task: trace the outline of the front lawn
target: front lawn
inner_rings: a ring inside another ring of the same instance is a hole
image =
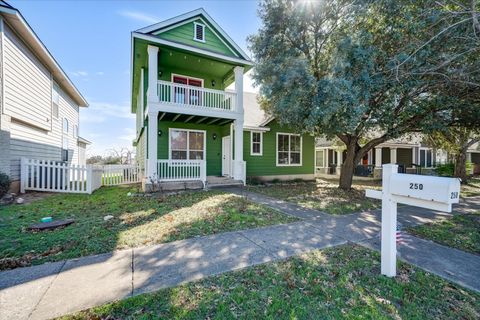
[[[63,319],[258,319],[458,319],[478,319],[480,315],[480,294],[461,288],[438,277],[405,263],[400,263],[398,276],[392,279],[380,275],[380,261],[378,253],[355,245],[347,245],[339,247],[316,251],[276,263],[270,263],[218,276],[210,277],[203,280],[130,298],[64,317]]]
[[[127,192],[137,192],[137,187],[103,187],[91,195],[58,194],[24,205],[12,205],[0,208],[0,269],[5,269],[107,252],[117,249],[168,242],[198,236],[296,221],[296,219],[270,208],[256,204],[236,195],[215,191],[200,191],[162,197],[128,197]],[[52,216],[55,220],[71,218],[75,219],[75,223],[65,228],[52,231],[36,232],[27,231],[27,227],[34,223],[38,223],[44,216]],[[106,215],[113,215],[112,219],[104,221]]]
[[[480,196],[480,177],[476,177],[469,179],[467,184],[461,186],[461,195],[464,197]]]
[[[316,182],[291,182],[270,184],[266,186],[249,186],[249,191],[257,192],[269,196],[294,203],[307,208],[316,209],[331,214],[345,214],[378,208],[382,205],[379,200],[370,199],[365,197],[365,189],[372,188],[380,188],[380,182],[373,182],[368,181],[354,182],[352,191],[344,191],[338,188],[338,181],[321,179],[317,179]]]
[[[476,254],[480,254],[480,211],[472,214],[466,214],[456,215],[449,219],[437,222],[425,224],[420,226],[407,228],[407,231],[417,236],[448,246],[472,253]]]

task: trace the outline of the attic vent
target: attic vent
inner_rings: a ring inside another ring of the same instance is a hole
[[[194,23],[194,40],[198,41],[205,42],[205,25],[197,23]]]

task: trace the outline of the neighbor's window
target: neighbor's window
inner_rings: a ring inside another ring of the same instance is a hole
[[[301,165],[301,150],[302,136],[295,134],[289,134],[277,133],[277,166],[296,166]]]
[[[252,130],[251,135],[251,155],[262,155],[262,132],[253,132]]]
[[[202,42],[205,42],[205,25],[198,23],[194,23],[194,40]]]
[[[420,149],[420,165],[423,167],[432,167],[432,150],[430,149]]]
[[[175,129],[170,130],[170,158],[174,160],[204,160],[205,146],[204,137],[205,139],[205,133],[206,132],[202,131]]]
[[[325,155],[325,151],[323,149],[321,150],[317,150],[316,153],[316,167],[321,167],[321,168],[325,167],[325,158],[324,160]]]
[[[53,86],[52,91],[52,113],[53,117],[58,118],[59,116],[59,108],[60,96],[55,86]]]

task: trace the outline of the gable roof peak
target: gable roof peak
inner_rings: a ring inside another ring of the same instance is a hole
[[[173,25],[179,24],[186,20],[193,18],[200,15],[216,30],[220,33],[223,38],[240,54],[243,59],[250,61],[250,59],[248,56],[230,37],[216,22],[205,10],[202,6],[199,8],[186,13],[151,25],[137,30],[136,29],[135,33],[151,34],[156,31],[169,27]]]

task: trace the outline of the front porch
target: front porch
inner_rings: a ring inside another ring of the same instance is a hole
[[[422,174],[431,174],[439,157],[432,148],[423,147],[418,144],[382,144],[369,151],[357,165],[354,172],[354,179],[358,180],[365,179],[381,179],[382,171],[382,164],[391,163],[399,164],[399,173]],[[316,149],[316,165],[315,172],[317,177],[328,177],[340,175],[342,165],[346,155],[346,150],[338,147],[320,147]]]

